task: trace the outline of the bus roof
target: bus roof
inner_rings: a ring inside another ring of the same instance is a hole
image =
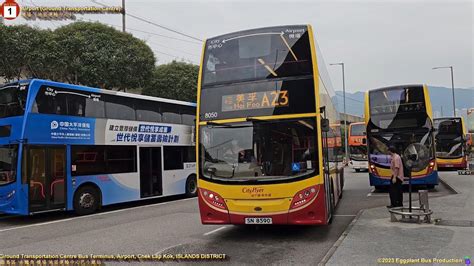
[[[148,100],[168,103],[196,107],[196,103],[157,97],[143,95],[110,90],[108,90],[80,85],[71,84],[47,80],[37,79],[24,79],[26,80],[21,80],[14,82],[1,85],[0,84],[0,88],[14,85],[19,84],[19,85],[26,84],[30,84],[34,82],[38,82],[53,86],[59,86],[70,89],[80,90],[84,90],[92,92],[127,97],[131,98]]]
[[[446,120],[461,119],[462,121],[462,117],[438,117],[440,118],[435,118],[432,120]]]
[[[237,31],[232,32],[219,35],[208,38],[205,41],[218,38],[224,37],[229,35],[233,35],[238,33],[242,33],[254,31],[258,30],[271,29],[281,28],[290,27],[309,27],[309,25],[307,24],[297,24],[291,25],[281,25],[271,26],[256,28],[248,29]]]
[[[391,86],[383,87],[372,89],[368,91],[369,93],[374,91],[378,91],[385,90],[401,88],[408,87],[422,87],[425,85],[423,84],[407,84],[405,85],[395,85]]]

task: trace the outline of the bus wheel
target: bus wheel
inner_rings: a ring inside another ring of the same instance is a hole
[[[186,189],[185,187],[186,192],[186,196],[191,197],[193,197],[197,195],[197,183],[196,176],[194,175],[192,175],[188,177],[186,181]]]
[[[76,192],[74,196],[73,204],[75,212],[79,215],[86,215],[94,213],[99,207],[100,203],[100,198],[99,193],[95,187],[89,186],[84,186],[79,188]]]
[[[360,169],[355,169],[355,172],[360,172]]]

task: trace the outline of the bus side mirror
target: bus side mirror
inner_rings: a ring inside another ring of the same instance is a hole
[[[325,119],[321,119],[321,128],[322,132],[329,132],[330,130],[330,125],[329,120],[324,118]]]

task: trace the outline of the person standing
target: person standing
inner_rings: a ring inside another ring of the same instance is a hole
[[[390,165],[391,173],[391,178],[389,194],[390,198],[390,204],[387,208],[399,207],[403,206],[403,197],[402,184],[404,179],[404,175],[403,166],[402,160],[395,147],[390,145],[389,149],[389,153],[391,157],[391,167]]]

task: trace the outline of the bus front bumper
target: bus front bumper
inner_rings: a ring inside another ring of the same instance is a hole
[[[364,161],[350,160],[349,163],[349,167],[353,169],[364,170],[368,170],[368,161]]]
[[[267,222],[263,224],[297,225],[323,225],[327,224],[327,216],[324,197],[325,193],[323,185],[319,185],[319,192],[313,201],[302,208],[287,211],[262,213],[261,212],[243,213],[230,210],[220,210],[209,205],[205,201],[201,196],[198,196],[198,200],[201,214],[201,220],[202,224],[249,224],[247,218],[272,218],[270,219],[262,219]],[[291,197],[287,199],[291,202]]]
[[[433,171],[432,173],[426,176],[420,177],[413,177],[412,180],[412,185],[438,185],[438,173],[437,171]],[[389,186],[390,184],[390,179],[380,178],[382,177],[377,176],[372,173],[369,173],[369,176],[370,186]],[[405,178],[406,181],[409,178]]]

